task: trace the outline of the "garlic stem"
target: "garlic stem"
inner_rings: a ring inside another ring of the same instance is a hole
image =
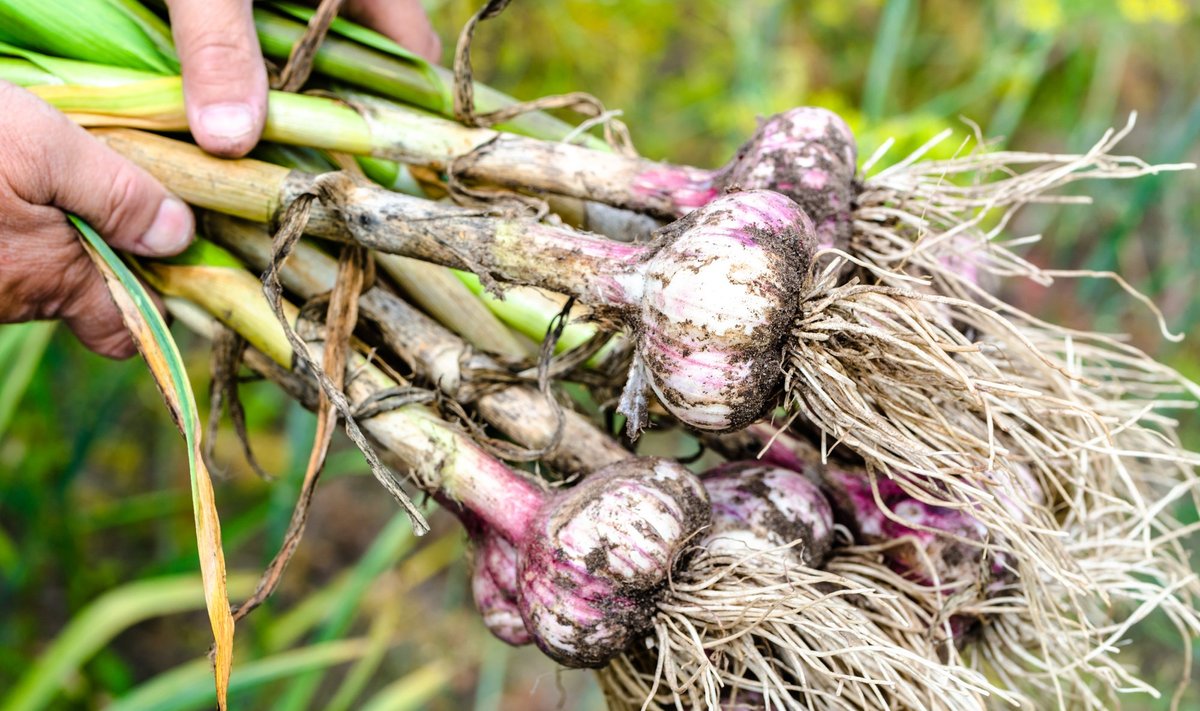
[[[631,382],[646,382],[672,414],[694,428],[715,431],[738,429],[761,417],[780,389],[782,348],[808,277],[815,240],[812,222],[790,199],[765,190],[724,195],[662,230],[653,246],[618,243],[527,220],[497,218],[397,194],[335,174],[320,178],[251,161],[224,162],[168,139],[112,129],[97,135],[160,178],[167,186],[193,204],[265,222],[292,196],[316,190],[324,209],[313,209],[308,226],[310,234],[354,241],[366,247],[474,271],[482,277],[542,287],[570,294],[618,318],[639,338]]]
[[[539,450],[550,443],[558,424],[555,406],[533,387],[519,385],[487,390],[463,386],[463,369],[499,372],[504,368],[486,355],[475,351],[459,338],[393,294],[377,287],[362,293],[359,305],[361,314],[379,326],[386,345],[415,367],[419,375],[449,396],[475,404],[486,420],[525,447]],[[583,417],[569,408],[562,408],[563,428],[559,443],[542,457],[549,465],[566,474],[593,470],[632,455]],[[263,226],[214,213],[205,213],[202,221],[205,234],[237,253],[254,269],[264,269],[270,257],[271,242]],[[280,274],[286,288],[307,300],[333,288],[336,272],[335,260],[303,242],[296,245]]]

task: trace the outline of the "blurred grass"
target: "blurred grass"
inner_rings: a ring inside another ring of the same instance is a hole
[[[563,0],[555,3],[515,3],[502,17],[481,25],[474,55],[477,76],[503,90],[525,98],[582,89],[623,110],[640,150],[648,156],[708,166],[721,165],[754,126],[756,117],[805,103],[829,106],[846,116],[858,134],[863,158],[890,136],[898,141],[889,155],[897,159],[946,127],[966,130],[959,117],[969,117],[1010,146],[1036,150],[1081,150],[1136,109],[1140,120],[1126,150],[1154,161],[1200,161],[1200,19],[1184,0],[1023,0],[965,3],[954,0],[813,0],[804,3],[637,0]],[[40,326],[0,327],[0,700],[107,591],[196,570],[184,453],[140,362],[112,363],[83,352],[66,331]],[[238,708],[355,708],[407,699],[413,709],[558,709],[561,685],[568,690],[563,709],[598,709],[601,701],[585,672],[558,673],[533,650],[507,650],[484,633],[470,606],[458,531],[441,516],[427,541],[406,539],[385,496],[381,498],[352,450],[340,449],[331,460],[305,541],[277,596],[240,626],[234,674]],[[1013,229],[1047,236],[1031,253],[1036,261],[1061,267],[1116,268],[1156,299],[1173,329],[1194,335],[1177,347],[1163,344],[1146,312],[1106,281],[1067,283],[1012,295],[1028,308],[1067,323],[1093,322],[1124,333],[1194,378],[1200,378],[1200,244],[1200,181],[1195,174],[1176,174],[1129,183],[1082,184],[1095,206],[1028,210]],[[231,570],[256,571],[270,559],[286,526],[312,434],[312,418],[264,383],[243,387],[249,425],[260,458],[279,480],[262,482],[241,461],[235,442],[224,432],[217,449],[229,472],[217,485]],[[209,694],[201,661],[209,640],[204,617],[196,612],[160,616],[129,626],[67,676],[50,708],[92,709],[118,700],[154,709],[153,693],[180,705],[184,688]],[[1167,681],[1178,677],[1178,641],[1161,621],[1151,621],[1124,654],[1168,694]],[[448,47],[477,2],[449,0],[427,3]],[[199,393],[206,387],[207,351],[201,343],[179,333]],[[1200,448],[1197,419],[1188,415],[1184,443]],[[1166,708],[1166,702],[1130,698],[1128,708]],[[1193,688],[1183,708],[1200,708],[1200,693]]]

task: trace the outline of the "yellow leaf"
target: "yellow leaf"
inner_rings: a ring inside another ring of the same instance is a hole
[[[231,671],[234,628],[226,583],[226,571],[221,542],[221,529],[210,475],[201,456],[201,428],[190,384],[179,353],[156,306],[138,280],[106,243],[86,224],[72,216],[72,221],[84,237],[83,244],[102,275],[129,331],[152,374],[171,415],[187,442],[199,559],[206,603],[214,638],[214,669],[218,707],[223,710],[227,708],[227,695]]]

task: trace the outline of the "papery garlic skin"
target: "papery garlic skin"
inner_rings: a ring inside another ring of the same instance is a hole
[[[739,557],[767,551],[777,551],[792,558],[796,563],[817,568],[827,556],[832,545],[834,526],[832,509],[820,488],[801,474],[788,469],[758,462],[734,462],[721,465],[705,473],[702,478],[713,508],[712,522],[699,545],[710,552]]]
[[[639,367],[645,367],[645,379],[659,400],[676,418],[695,429],[718,432],[739,429],[759,418],[773,401],[782,380],[781,348],[799,304],[815,243],[811,221],[792,200],[771,191],[749,191],[720,197],[666,228],[661,238],[664,244],[645,264],[638,352]]]
[[[740,148],[737,155],[721,172],[715,183],[724,190],[744,190],[767,189],[779,192],[794,200],[812,219],[820,246],[845,248],[849,243],[853,228],[853,215],[858,188],[855,182],[857,167],[857,150],[854,135],[843,119],[832,111],[815,107],[798,107],[764,119],[753,137]]]
[[[696,477],[674,461],[640,457],[613,464],[594,473],[577,486],[553,497],[539,514],[519,553],[518,585],[522,617],[536,644],[551,658],[571,667],[599,667],[621,652],[647,631],[655,610],[655,603],[682,551],[710,520],[710,505],[703,486]]]

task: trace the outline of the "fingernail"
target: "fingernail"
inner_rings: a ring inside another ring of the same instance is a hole
[[[186,204],[174,197],[167,197],[162,201],[152,224],[140,240],[142,246],[149,252],[160,255],[173,255],[183,250],[192,239],[194,231],[194,218]]]
[[[254,114],[249,105],[242,103],[220,103],[204,107],[199,113],[198,117],[202,130],[213,138],[228,140],[234,140],[242,138],[253,133],[256,129]]]

